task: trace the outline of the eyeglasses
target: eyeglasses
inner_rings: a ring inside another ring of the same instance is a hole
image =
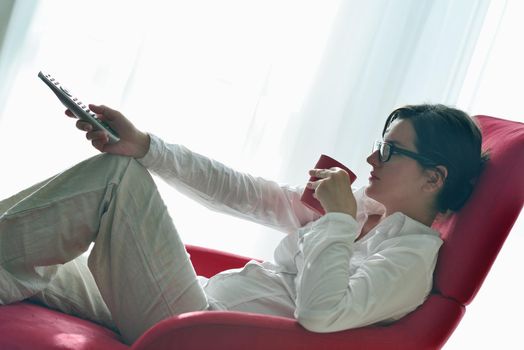
[[[400,154],[411,158],[416,160],[425,166],[434,166],[438,164],[436,162],[417,153],[413,152],[397,147],[391,143],[383,141],[375,141],[373,148],[373,153],[378,150],[379,152],[379,160],[384,163],[389,161],[393,154]]]

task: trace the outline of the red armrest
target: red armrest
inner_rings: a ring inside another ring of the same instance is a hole
[[[364,349],[373,350],[386,349],[419,350],[441,348],[450,333],[448,329],[456,327],[464,312],[464,307],[454,301],[438,295],[432,295],[420,309],[392,325],[386,326],[373,326],[332,333],[313,333],[302,328],[294,319],[249,313],[214,311],[188,313],[167,319],[156,325],[147,332],[133,345],[132,350],[173,350],[177,349],[190,350],[204,349],[225,350],[286,350],[299,348],[304,350],[351,349]]]
[[[190,255],[191,261],[196,271],[197,275],[208,277],[210,277],[222,271],[229,269],[242,267],[249,261],[254,259],[209,248],[189,245],[186,245],[186,249]]]

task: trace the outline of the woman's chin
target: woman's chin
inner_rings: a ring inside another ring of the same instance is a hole
[[[365,193],[367,197],[377,200],[376,197],[376,191],[375,187],[373,183],[370,183],[365,189]]]

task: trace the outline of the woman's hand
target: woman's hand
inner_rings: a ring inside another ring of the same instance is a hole
[[[109,138],[105,131],[99,130],[95,130],[91,124],[82,120],[76,121],[76,127],[81,130],[86,132],[86,138],[91,141],[92,145],[101,152],[127,156],[131,156],[135,158],[141,158],[148,152],[150,139],[148,134],[140,131],[121,113],[106,106],[102,105],[99,106],[91,104],[89,106],[90,110],[97,114],[97,118],[107,123],[119,134],[120,140],[115,143],[109,143]],[[71,111],[66,110],[65,114],[71,117],[75,117]]]
[[[308,182],[307,187],[315,191],[314,197],[318,199],[326,213],[333,212],[338,212],[350,214],[354,219],[356,216],[356,211],[357,207],[355,198],[352,191],[350,182],[349,175],[346,171],[337,167],[329,169],[313,169],[309,171],[309,175],[318,178],[318,180]]]

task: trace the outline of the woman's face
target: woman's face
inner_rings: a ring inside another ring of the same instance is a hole
[[[427,182],[427,177],[421,165],[415,160],[406,156],[398,154],[393,154],[388,162],[380,162],[377,150],[367,158],[367,162],[372,166],[372,170],[370,174],[369,184],[365,191],[367,195],[381,203],[386,207],[388,215],[398,211],[405,213],[407,215],[414,210],[417,211],[417,207],[424,203],[422,199],[428,197],[424,195],[423,187]],[[411,121],[404,119],[396,119],[390,125],[384,136],[384,140],[391,143],[400,148],[418,153],[415,144],[416,134]]]

